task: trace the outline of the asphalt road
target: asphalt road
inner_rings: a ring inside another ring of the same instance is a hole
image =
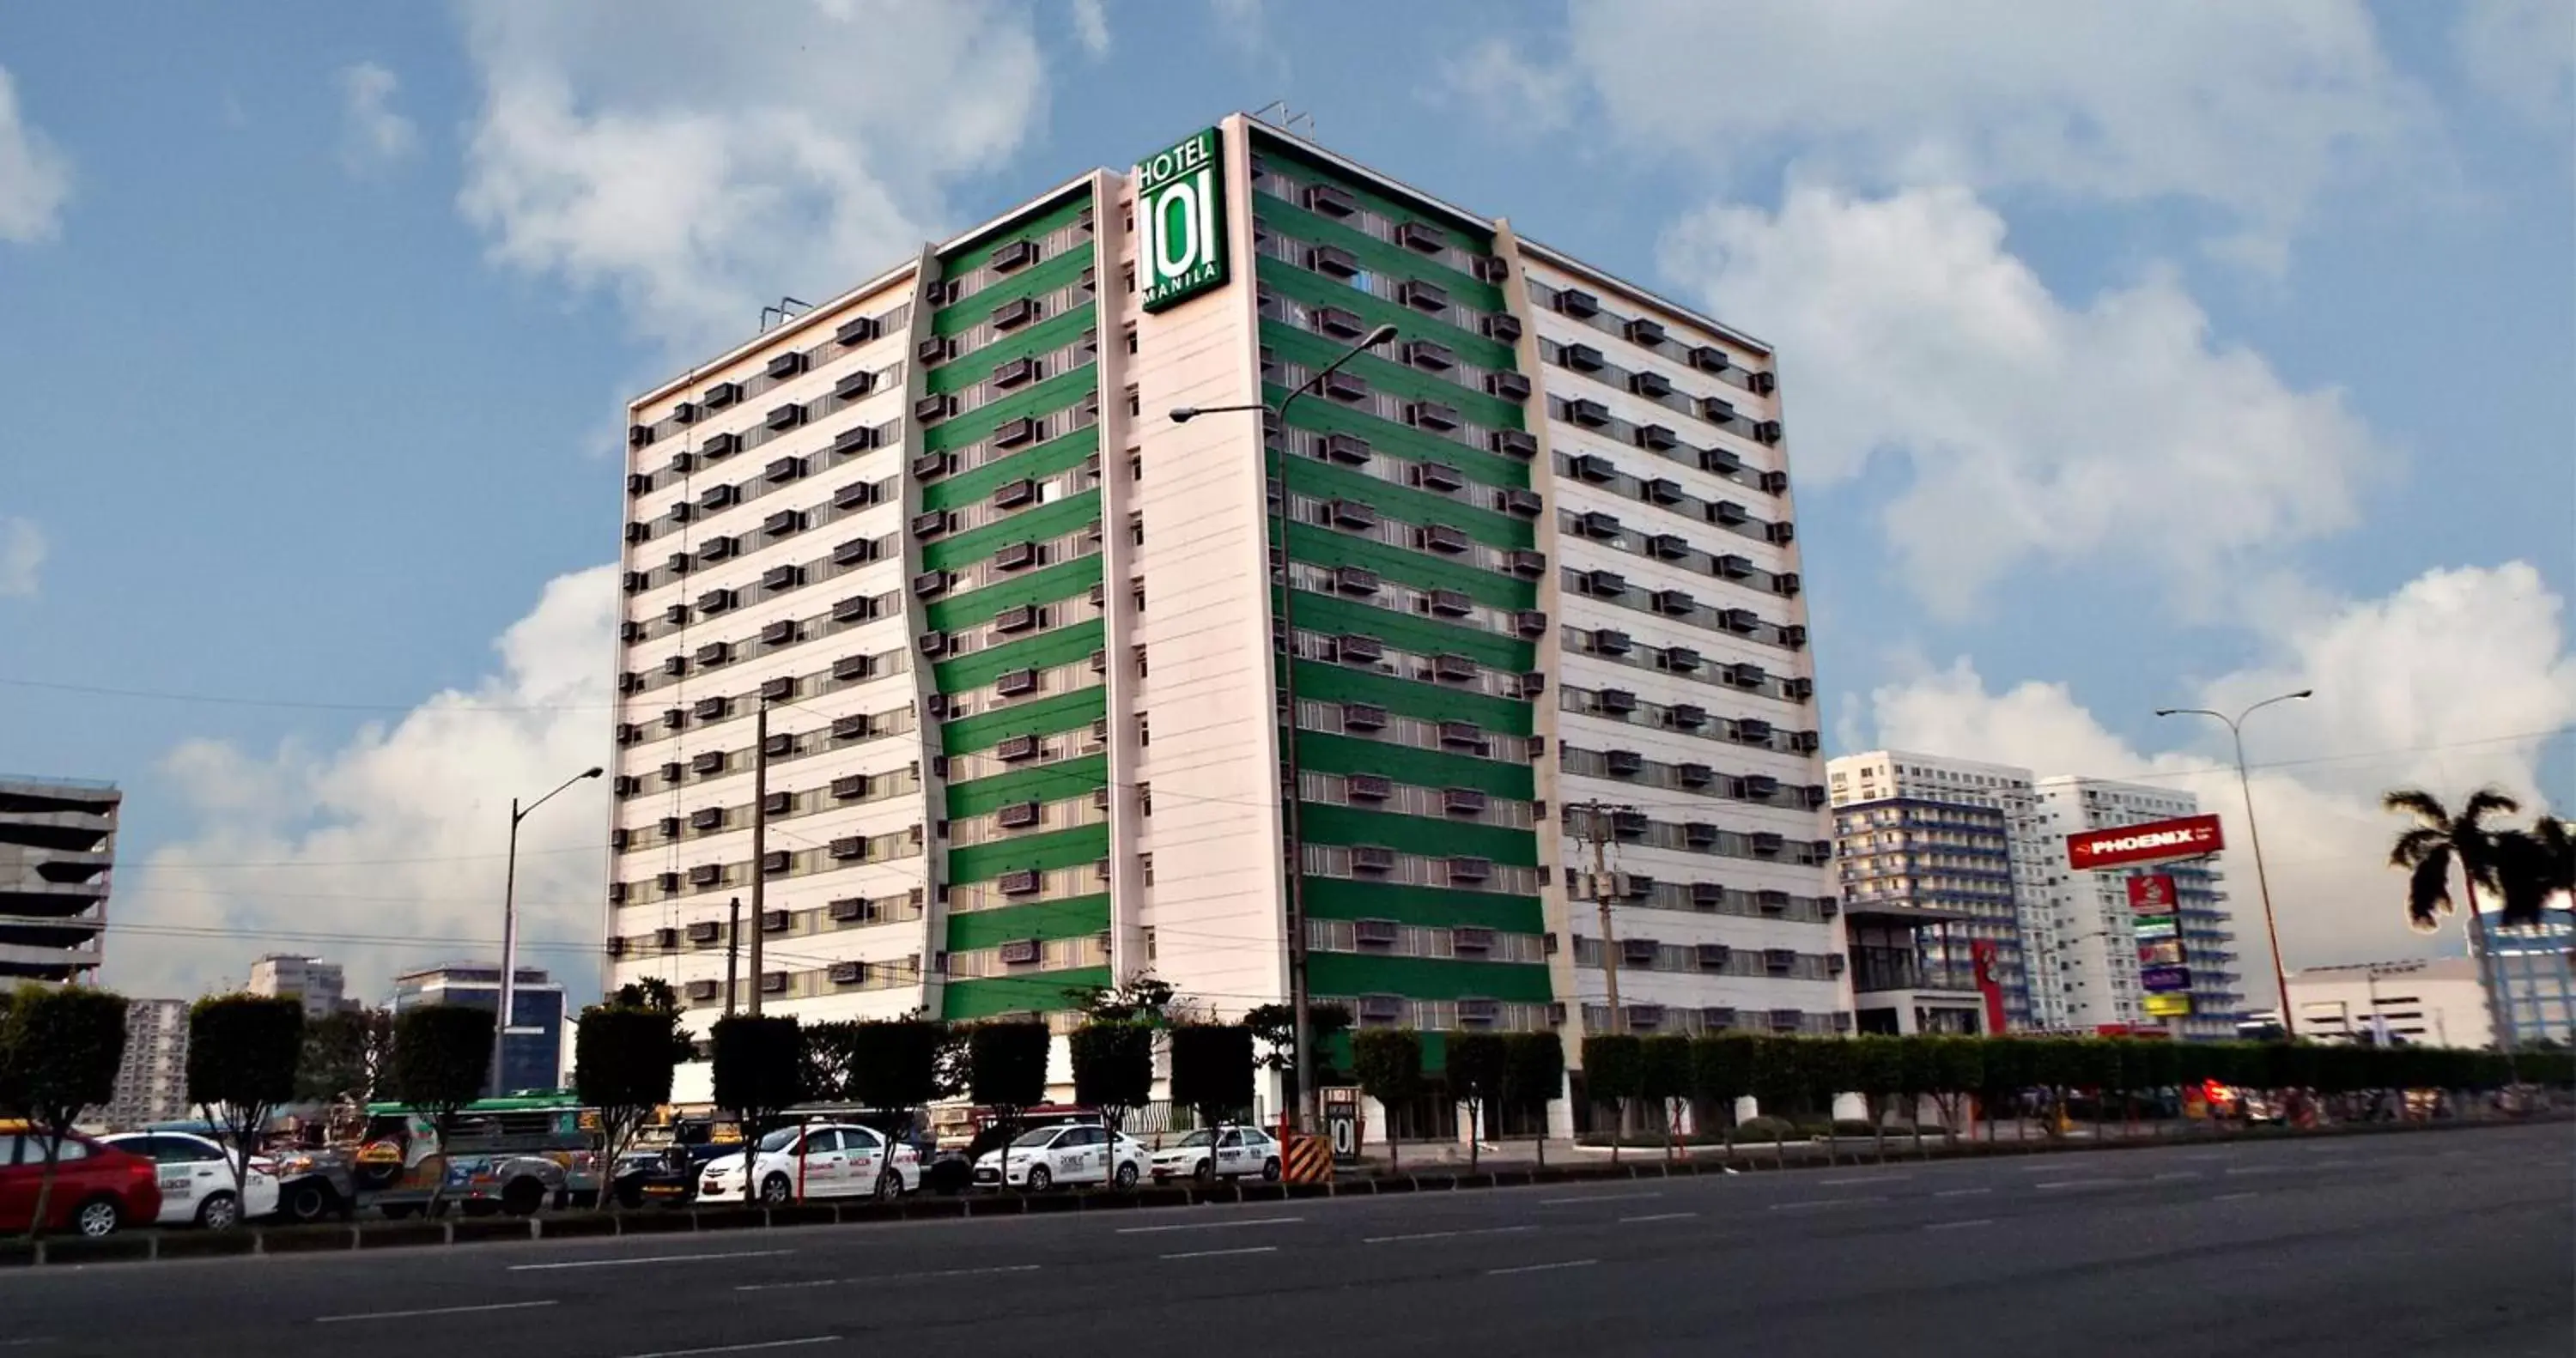
[[[2548,1356],[2576,1353],[2576,1133],[2563,1125],[1290,1203],[311,1256],[24,1270],[0,1276],[0,1356],[353,1352],[371,1358],[687,1358],[723,1354],[1184,1354],[1204,1358],[1276,1353],[2116,1355]]]

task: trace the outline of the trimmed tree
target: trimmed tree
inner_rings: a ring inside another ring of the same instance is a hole
[[[858,1022],[854,1020],[837,1020],[803,1024],[800,1030],[803,1093],[805,1100],[827,1103],[844,1103],[856,1101],[851,1089],[851,1073]]]
[[[1838,1094],[1856,1089],[1855,1052],[1848,1038],[1815,1038],[1802,1041],[1800,1065],[1806,1093],[1821,1110],[1825,1128],[1825,1142],[1829,1164],[1838,1163],[1838,1132],[1834,1110]]]
[[[393,1045],[394,1017],[388,1009],[365,1009],[332,1013],[306,1023],[296,1077],[295,1102],[335,1105],[345,1101],[361,1108],[377,1099],[386,1086]]]
[[[1693,1085],[1695,1096],[1714,1110],[1723,1125],[1722,1144],[1730,1158],[1738,1100],[1752,1095],[1756,1040],[1750,1033],[1722,1031],[1704,1035],[1693,1042]]]
[[[1357,1031],[1353,1038],[1355,1077],[1363,1092],[1386,1109],[1385,1135],[1391,1171],[1399,1165],[1393,1110],[1418,1098],[1423,1091],[1422,1052],[1419,1032],[1404,1028],[1370,1028]]]
[[[1151,1102],[1154,1028],[1141,1022],[1089,1022],[1071,1033],[1069,1042],[1076,1101],[1098,1108],[1113,1135],[1122,1131],[1128,1113]],[[1115,1147],[1110,1152],[1114,1167]]]
[[[1536,1109],[1539,1126],[1536,1143],[1536,1161],[1543,1168],[1548,1119],[1547,1106],[1560,1096],[1566,1080],[1563,1041],[1552,1031],[1510,1033],[1505,1039],[1507,1051],[1505,1097],[1510,1105]]]
[[[1958,1126],[1966,1122],[1967,1100],[1985,1087],[1987,1061],[1995,1043],[1981,1038],[1950,1035],[1932,1039],[1931,1071],[1928,1085],[1943,1116],[1945,1141],[1955,1144]],[[1973,1137],[1973,1125],[1967,1127]]]
[[[1784,1110],[1797,1104],[1807,1090],[1804,1049],[1810,1040],[1781,1034],[1756,1037],[1752,1075],[1753,1092],[1774,1127],[1775,1160],[1785,1165],[1785,1144],[1781,1129],[1789,1125]]]
[[[613,1170],[647,1118],[670,1099],[675,1067],[677,1013],[625,1003],[621,998],[584,1008],[576,1024],[574,1084],[579,1102],[597,1112],[602,1134],[602,1162]],[[603,1190],[594,1205],[604,1209],[612,1196]]]
[[[210,1124],[223,1128],[231,1144],[226,1163],[234,1182],[233,1201],[236,1221],[245,1200],[246,1165],[255,1141],[277,1109],[292,1101],[304,1042],[305,1017],[301,1000],[236,994],[201,998],[190,1009],[185,1072],[186,1096]]]
[[[434,1179],[426,1212],[435,1217],[446,1177],[443,1171],[457,1111],[477,1098],[490,1071],[495,1035],[495,1012],[465,1005],[435,1004],[404,1011],[397,1016],[389,1083],[395,1098],[430,1116],[438,1138],[442,1170]]]
[[[127,1000],[104,990],[70,987],[49,990],[27,985],[20,987],[6,1017],[6,1036],[0,1036],[0,1052],[5,1052],[10,1090],[43,1150],[44,1163],[28,1231],[29,1238],[39,1236],[48,1218],[61,1145],[85,1110],[110,1102],[126,1043]]]
[[[1666,1124],[1665,1148],[1667,1161],[1676,1157],[1682,1117],[1690,1099],[1694,1083],[1693,1057],[1689,1038],[1682,1034],[1659,1034],[1641,1039],[1638,1097],[1660,1105]]]
[[[1483,1115],[1505,1096],[1510,1058],[1502,1035],[1489,1032],[1463,1032],[1452,1035],[1447,1041],[1446,1068],[1451,1095],[1468,1106],[1471,1171],[1480,1166]]]
[[[1296,1082],[1296,1053],[1294,1007],[1283,1002],[1255,1006],[1244,1013],[1243,1026],[1250,1030],[1262,1049],[1258,1057],[1259,1068],[1279,1072],[1290,1106],[1295,1106],[1301,1094]],[[1338,1002],[1309,1003],[1308,1024],[1316,1049],[1314,1064],[1319,1084],[1331,1073],[1323,1061],[1332,1039],[1351,1028],[1354,1021],[1352,1010]]]
[[[1608,1033],[1587,1035],[1582,1041],[1580,1056],[1587,1100],[1597,1106],[1605,1103],[1615,1111],[1611,1139],[1613,1164],[1619,1163],[1621,1135],[1626,1125],[1625,1112],[1628,1100],[1641,1094],[1644,1080],[1644,1059],[1641,1040],[1633,1034]]]
[[[734,1111],[743,1133],[746,1204],[757,1200],[765,1187],[757,1181],[759,1144],[767,1121],[804,1098],[804,1043],[799,1022],[793,1016],[734,1014],[719,1019],[711,1026],[713,1099],[718,1106]]]
[[[1884,1163],[1884,1130],[1886,1113],[1892,1110],[1892,1101],[1914,1089],[1909,1080],[1914,1072],[1905,1054],[1911,1040],[1889,1035],[1859,1035],[1848,1040],[1850,1065],[1856,1089],[1868,1104],[1875,1158]],[[1914,1122],[1919,1100],[1908,1102],[1908,1123]],[[1879,1099],[1890,1099],[1890,1107],[1882,1108]]]
[[[1047,1063],[1053,1038],[1044,1024],[1016,1021],[979,1023],[967,1031],[968,1093],[974,1103],[994,1109],[1001,1124],[1015,1133],[1026,1108],[1045,1101]]]
[[[1171,1094],[1173,1101],[1196,1111],[1204,1125],[1212,1129],[1250,1110],[1254,1099],[1254,1072],[1253,1033],[1242,1025],[1199,1024],[1176,1027],[1170,1032]]]
[[[908,1140],[920,1109],[941,1097],[939,1067],[941,1050],[948,1039],[944,1024],[913,1018],[859,1023],[852,1037],[848,1077],[850,1096],[862,1106],[896,1117],[888,1132],[898,1140]]]

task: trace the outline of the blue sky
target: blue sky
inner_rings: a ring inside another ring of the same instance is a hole
[[[705,15],[688,5],[471,0],[446,6],[10,6],[0,19],[0,730],[0,768],[118,779],[129,795],[108,980],[143,993],[194,993],[276,946],[347,957],[370,994],[394,966],[474,950],[490,929],[504,806],[603,754],[623,396],[750,330],[763,302],[824,295],[1083,168],[1120,164],[1226,112],[1285,99],[1328,145],[1780,343],[1828,734],[1839,749],[1887,742],[2195,787],[2219,745],[2148,714],[2314,684],[2318,701],[2265,714],[2253,744],[2287,947],[2302,962],[2457,947],[2403,933],[2372,795],[2399,780],[2457,793],[2485,781],[2576,802],[2576,672],[2562,603],[2576,584],[2576,202],[2569,0],[2403,5],[2083,7],[1877,3],[1356,4],[791,0]],[[531,827],[532,935],[576,942],[596,902],[603,804],[587,789]]]

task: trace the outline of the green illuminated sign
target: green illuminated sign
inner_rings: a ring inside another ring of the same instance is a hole
[[[1138,209],[1137,220],[1140,229],[1138,281],[1142,308],[1151,314],[1225,283],[1228,278],[1220,132],[1212,126],[1139,163],[1136,168]]]

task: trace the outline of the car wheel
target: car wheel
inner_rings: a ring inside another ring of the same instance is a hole
[[[203,1202],[196,1213],[195,1224],[202,1229],[219,1232],[232,1229],[240,1223],[239,1201],[232,1193],[219,1193],[210,1196]]]
[[[1052,1186],[1052,1174],[1045,1165],[1038,1165],[1030,1168],[1027,1174],[1025,1184],[1027,1191],[1037,1193],[1047,1192]]]
[[[1215,1176],[1214,1158],[1210,1156],[1198,1161],[1192,1172],[1192,1178],[1203,1184],[1212,1182]]]
[[[1265,1160],[1261,1173],[1261,1177],[1264,1181],[1275,1182],[1281,1177],[1281,1163],[1276,1157]]]
[[[318,1221],[331,1209],[333,1195],[317,1183],[307,1182],[295,1185],[283,1195],[280,1206],[283,1214],[292,1221],[307,1223]]]
[[[900,1198],[905,1191],[905,1186],[900,1172],[889,1167],[881,1170],[875,1185],[874,1194],[879,1200],[891,1202]]]
[[[75,1228],[82,1237],[99,1238],[113,1234],[122,1223],[122,1211],[117,1202],[108,1198],[96,1198],[83,1203],[77,1210],[73,1219]]]
[[[504,1189],[501,1202],[502,1211],[509,1215],[523,1217],[533,1215],[545,1205],[547,1194],[544,1185],[535,1179],[522,1177],[511,1181]]]
[[[1115,1176],[1115,1184],[1118,1190],[1124,1192],[1134,1191],[1140,1177],[1137,1165],[1133,1162],[1126,1162],[1119,1166]]]
[[[784,1174],[772,1174],[761,1183],[760,1202],[764,1207],[780,1207],[789,1204],[793,1197],[793,1184]]]

